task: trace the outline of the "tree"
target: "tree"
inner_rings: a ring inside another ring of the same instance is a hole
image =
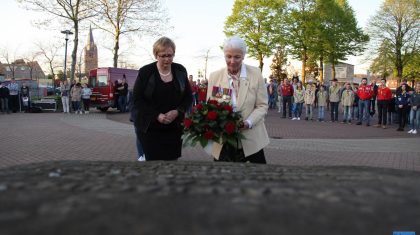
[[[355,17],[353,9],[349,5],[346,0],[317,0],[315,11],[316,13],[314,22],[316,22],[316,38],[314,44],[315,46],[313,52],[319,56],[320,63],[320,67],[322,66],[325,59],[332,65],[332,78],[335,78],[335,65],[341,60],[346,60],[346,57],[350,55],[357,55],[365,50],[365,46],[369,39],[368,35],[364,34],[362,29],[357,26],[357,21]]]
[[[60,47],[58,44],[54,43],[47,43],[45,44],[41,42],[37,42],[36,45],[37,49],[42,57],[43,57],[45,62],[48,66],[49,72],[54,80],[56,75],[55,70],[57,68],[61,66],[57,66],[57,63],[56,58]]]
[[[57,18],[64,21],[64,23],[72,25],[74,35],[73,44],[73,48],[71,56],[72,60],[71,65],[70,76],[70,80],[74,80],[75,69],[76,65],[79,36],[80,23],[84,20],[93,17],[95,13],[96,6],[93,1],[89,0],[46,0],[16,0],[23,4],[28,9],[47,13],[54,18]],[[51,27],[50,24],[52,20],[51,18],[44,22],[46,26]]]
[[[388,41],[392,48],[392,59],[395,69],[397,72],[397,78],[399,82],[404,74],[404,67],[409,63],[411,59],[416,58],[414,55],[418,54],[419,47],[418,47],[420,27],[420,4],[419,0],[385,0],[380,9],[369,21],[368,27],[370,36],[372,39],[372,47],[379,51],[381,45],[384,40]]]
[[[286,17],[286,21],[287,43],[290,47],[290,52],[296,60],[297,59],[301,60],[302,64],[301,73],[302,77],[302,81],[305,82],[306,70],[306,65],[308,58],[308,53],[312,44],[312,37],[314,37],[314,31],[315,29],[313,20],[313,16],[315,5],[315,0],[289,0],[288,4],[288,8]]]
[[[272,63],[270,67],[272,76],[274,76],[277,80],[287,77],[286,67],[287,65],[287,54],[286,47],[284,46],[278,46],[275,53],[274,52]]]
[[[369,68],[370,71],[374,74],[381,76],[382,78],[386,78],[391,75],[392,75],[394,70],[393,61],[392,49],[390,43],[386,40],[384,40],[381,45],[378,49],[377,51],[377,55],[373,60]]]
[[[238,35],[244,39],[247,45],[249,56],[259,61],[259,67],[262,71],[264,63],[263,64],[263,59],[272,55],[283,30],[282,20],[285,7],[285,2],[282,0],[236,0],[233,7],[231,15],[227,19],[225,23],[224,32],[227,36]]]
[[[113,39],[113,47],[112,51],[113,55],[113,66],[117,68],[118,62],[121,36],[127,34],[136,34],[158,35],[165,29],[165,25],[167,25],[169,20],[161,6],[159,0],[121,0],[117,1],[113,0],[94,0],[99,6],[97,13],[97,17],[92,23],[98,28],[112,35]]]

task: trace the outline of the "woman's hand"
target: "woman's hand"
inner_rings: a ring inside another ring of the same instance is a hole
[[[169,124],[171,122],[170,119],[165,115],[167,114],[161,114],[163,113],[159,114],[157,120],[162,124]]]
[[[172,110],[168,112],[164,115],[168,118],[169,122],[170,121],[169,123],[173,122],[178,116],[179,115],[177,110]]]

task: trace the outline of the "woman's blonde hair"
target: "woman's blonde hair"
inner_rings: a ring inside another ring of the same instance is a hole
[[[176,45],[175,47],[175,44],[170,38],[166,37],[160,37],[153,45],[153,53],[156,58],[157,56],[157,54],[164,49],[168,48],[172,48],[175,54]]]

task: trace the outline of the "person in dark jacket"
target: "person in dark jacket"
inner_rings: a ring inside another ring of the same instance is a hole
[[[166,37],[162,37],[153,44],[153,53],[157,61],[140,68],[134,87],[133,92],[134,105],[138,112],[137,118],[134,121],[137,133],[144,150],[146,160],[175,160],[181,157],[182,141],[181,137],[183,129],[181,124],[184,118],[184,114],[192,104],[192,92],[188,80],[188,73],[184,66],[172,62],[175,54],[175,45],[173,41]]]
[[[1,81],[0,84],[0,101],[1,109],[2,113],[8,112],[6,113],[10,114],[9,105],[8,106],[9,100],[9,90]]]
[[[30,94],[30,90],[28,86],[27,86],[25,82],[22,84],[21,91],[20,89],[21,95],[22,107],[27,113],[30,107],[30,101],[31,103]]]
[[[398,113],[399,129],[398,127],[397,131],[404,131],[405,123],[406,125],[407,115],[407,111],[410,95],[407,90],[407,86],[406,84],[402,84],[401,88],[401,92],[400,94],[396,96],[396,104],[398,108]]]
[[[410,98],[411,107],[410,118],[410,126],[411,128],[409,132],[407,133],[415,134],[419,131],[420,125],[420,83],[417,83],[413,92],[413,93]]]

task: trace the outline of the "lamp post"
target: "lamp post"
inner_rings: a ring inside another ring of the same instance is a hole
[[[67,55],[67,46],[69,38],[69,35],[74,34],[69,30],[63,30],[65,31],[61,31],[61,33],[65,34],[65,38],[66,42],[65,46],[65,50],[64,67],[64,71],[63,76],[64,74],[63,78],[65,78],[62,80],[67,80],[66,75],[66,71]]]

